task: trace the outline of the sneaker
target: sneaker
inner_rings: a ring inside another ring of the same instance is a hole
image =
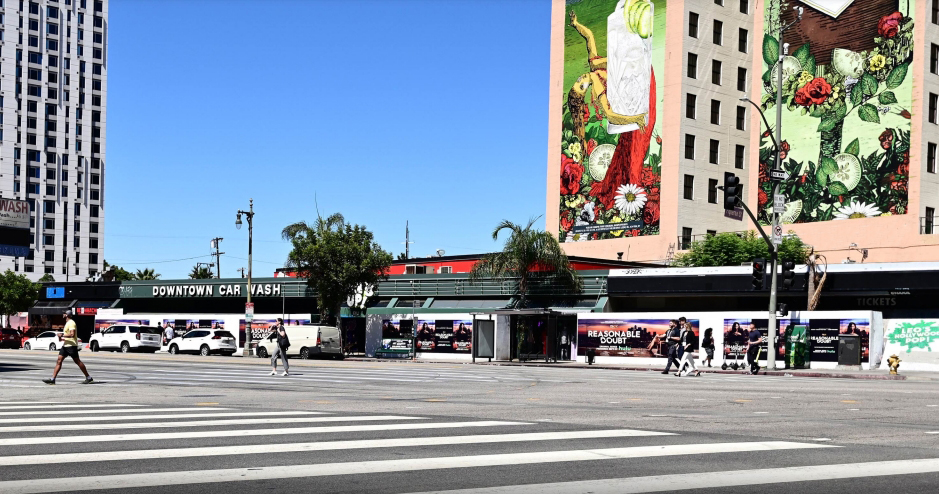
[[[84,381],[83,380],[81,384],[89,384],[93,383],[93,377],[92,379],[89,375]]]
[[[55,385],[55,380],[53,379],[43,379],[42,381],[47,384],[51,385]]]
[[[667,374],[670,372],[666,371],[662,371],[661,374]]]
[[[270,374],[268,375],[272,376],[275,376],[277,374],[276,370],[272,370]]]
[[[288,372],[286,371],[285,371],[280,375],[283,376],[288,376]]]

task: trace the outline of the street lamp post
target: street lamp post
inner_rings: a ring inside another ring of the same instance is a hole
[[[235,225],[237,229],[241,228],[242,222],[241,218],[243,214],[246,218],[248,223],[249,242],[248,247],[247,289],[247,304],[251,304],[251,296],[252,256],[253,228],[253,218],[254,214],[253,207],[253,198],[249,200],[249,211],[238,210]],[[251,357],[251,321],[247,320],[246,334],[243,351],[243,357]]]

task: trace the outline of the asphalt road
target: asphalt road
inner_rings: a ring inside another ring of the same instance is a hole
[[[243,493],[252,492],[407,493],[464,490],[490,493],[761,492],[933,492],[939,481],[939,390],[933,380],[884,381],[731,375],[678,378],[657,373],[595,369],[522,367],[394,362],[293,361],[291,376],[269,376],[270,367],[260,359],[158,355],[81,354],[97,383],[81,386],[79,369],[67,361],[55,387],[40,383],[56,362],[54,352],[0,351],[0,493],[102,491],[106,492]]]

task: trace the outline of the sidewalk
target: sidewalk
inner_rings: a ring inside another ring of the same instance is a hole
[[[901,364],[898,375],[890,375],[887,367],[875,370],[815,369],[780,369],[772,371],[760,370],[759,375],[790,377],[836,378],[864,379],[869,380],[916,380],[939,381],[939,372],[912,371],[904,372]],[[656,366],[620,364],[600,364],[588,365],[584,363],[571,361],[567,362],[548,363],[541,361],[518,362],[514,361],[478,361],[474,364],[470,362],[449,360],[438,360],[422,358],[418,360],[357,357],[347,357],[346,361],[380,362],[449,364],[500,366],[520,366],[537,367],[595,369],[660,372],[664,369],[665,362]],[[723,370],[718,367],[703,367],[699,364],[698,368],[704,374],[726,374],[749,375],[749,370]]]

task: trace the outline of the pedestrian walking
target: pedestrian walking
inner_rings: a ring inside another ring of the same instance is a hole
[[[174,328],[164,321],[164,339],[163,346],[169,345],[169,343],[175,336]]]
[[[755,324],[751,322],[749,326],[749,330],[747,352],[747,359],[751,369],[751,372],[755,375],[758,370],[758,355],[763,338],[761,332],[757,329]],[[757,371],[753,371],[754,368]]]
[[[679,358],[681,357],[680,351],[681,349],[680,343],[680,336],[679,321],[673,319],[669,321],[669,328],[666,332],[665,339],[668,346],[667,355],[668,361],[665,369],[661,374],[668,374],[672,364],[675,363],[680,370]]]
[[[696,336],[690,323],[686,321],[683,326],[680,336],[680,345],[683,352],[676,376],[686,376],[693,371],[696,377],[700,376],[700,372],[696,367],[693,356],[693,352],[696,342]]]
[[[287,355],[287,350],[290,344],[286,331],[284,327],[282,318],[277,318],[277,324],[275,325],[274,330],[268,338],[272,342],[276,337],[277,344],[272,354],[271,360],[272,368],[270,375],[277,375],[277,358],[280,357],[283,363],[284,369],[282,376],[287,376],[289,373],[289,367]]]
[[[62,363],[66,356],[70,356],[85,376],[85,380],[81,384],[91,384],[93,381],[86,368],[79,358],[78,349],[77,325],[72,318],[72,310],[65,311],[66,322],[63,331],[63,344],[60,349],[56,364],[54,368],[52,379],[44,379],[43,382],[50,385],[54,385],[57,376],[61,369]]]
[[[704,333],[702,341],[702,347],[706,353],[706,358],[701,360],[703,366],[706,362],[707,367],[711,367],[712,360],[714,355],[715,345],[712,328],[707,328]]]

